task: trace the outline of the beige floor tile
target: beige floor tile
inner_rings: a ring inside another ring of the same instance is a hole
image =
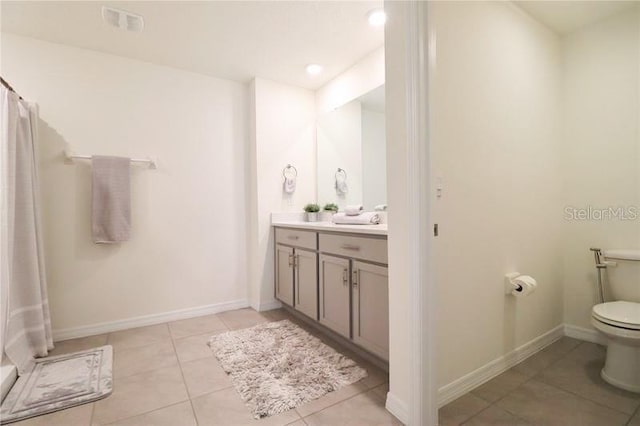
[[[109,344],[113,345],[115,350],[146,346],[152,344],[161,342],[171,338],[167,324],[160,324],[151,326],[136,328],[114,332],[109,334],[108,341]]]
[[[439,411],[439,424],[442,426],[448,426],[459,425],[468,420],[475,415],[489,406],[490,403],[470,393],[468,393],[444,406]]]
[[[280,309],[276,309],[262,312],[262,314],[266,317],[271,321],[277,321],[286,320],[284,319],[292,320],[293,318],[294,317],[285,310],[281,308]]]
[[[106,345],[107,343],[107,334],[102,334],[100,335],[90,336],[82,338],[67,340],[54,343],[54,349],[49,352],[49,356],[53,356],[87,350]]]
[[[632,417],[627,425],[628,426],[640,426],[640,407],[636,412],[634,416]]]
[[[344,353],[346,352],[338,347],[337,350],[355,361],[360,367],[364,368],[367,372],[367,377],[366,377],[360,381],[363,384],[369,389],[371,389],[385,383],[389,382],[389,374],[383,370],[364,360],[360,359],[352,354]]]
[[[288,426],[306,426],[306,422],[305,424],[304,420],[301,419],[287,425]]]
[[[640,394],[628,392],[609,385],[601,378],[600,373],[605,361],[606,351],[604,347],[590,343],[583,343],[569,354],[536,377],[537,380],[553,385],[593,401],[599,404],[630,414],[634,413],[640,403]]]
[[[468,421],[462,424],[465,426],[533,426],[528,422],[515,416],[512,414],[496,406],[490,406],[473,417]]]
[[[294,422],[300,419],[295,410],[290,410],[283,413],[258,420],[254,419],[249,409],[244,403],[237,392],[232,388],[228,388],[223,390],[205,395],[192,400],[194,409],[199,426],[212,426],[217,425],[242,426],[246,425],[263,426],[283,426]]]
[[[352,397],[360,393],[366,392],[368,388],[362,383],[359,382],[354,384],[346,386],[312,401],[310,401],[305,404],[296,407],[296,410],[301,417],[305,417],[322,410],[328,407]]]
[[[389,391],[389,383],[384,383],[384,384],[377,386],[376,387],[372,389],[373,393],[377,395],[383,402],[386,402],[387,395]]]
[[[214,332],[210,332],[203,334],[173,340],[178,358],[181,363],[203,358],[214,357],[213,353],[208,345],[208,342],[212,336],[226,331],[225,330],[221,330]]]
[[[118,350],[114,355],[113,368],[113,374],[114,378],[120,378],[152,370],[176,366],[178,362],[172,342],[169,339],[162,342],[141,347],[137,347]]]
[[[529,376],[523,374],[512,369],[499,375],[482,385],[472,391],[472,394],[485,400],[491,402],[497,401],[529,379]]]
[[[141,415],[111,423],[109,426],[197,426],[190,401],[180,403],[163,408]]]
[[[95,403],[93,420],[95,424],[102,425],[149,412],[169,405],[188,400],[188,395],[178,366],[146,372],[114,380],[113,394],[106,398]]]
[[[616,411],[552,386],[534,380],[530,380],[501,400],[496,403],[497,406],[535,425],[556,426],[578,425],[583,426],[609,426],[624,425],[630,416]]]
[[[236,310],[225,312],[218,314],[221,319],[229,329],[233,330],[251,327],[264,322],[268,322],[271,320],[264,314],[256,311],[250,308]]]
[[[535,354],[520,363],[513,368],[513,370],[531,377],[537,374],[557,361],[579,345],[581,341],[567,337],[562,337],[562,338]]]
[[[380,425],[403,425],[398,420],[385,409],[379,398],[369,391],[331,406],[304,419],[307,424],[311,426],[365,425],[369,426]]]
[[[86,404],[56,412],[14,423],[11,425],[20,426],[89,426],[91,423],[93,404]]]
[[[189,395],[192,398],[233,386],[230,378],[224,371],[215,358],[210,357],[183,363],[182,370]]]
[[[222,330],[227,330],[227,327],[217,315],[209,315],[172,322],[168,323],[171,335],[175,339],[211,332]]]

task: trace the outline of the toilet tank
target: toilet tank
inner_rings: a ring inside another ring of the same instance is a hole
[[[621,300],[640,303],[640,250],[635,249],[633,250],[607,250],[603,253],[606,261],[611,262],[615,262],[616,266],[610,266],[606,268],[608,300]]]

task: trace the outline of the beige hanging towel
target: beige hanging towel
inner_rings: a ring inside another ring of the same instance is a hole
[[[117,243],[129,240],[131,219],[130,210],[130,158],[103,156],[92,156],[92,234],[94,243]]]

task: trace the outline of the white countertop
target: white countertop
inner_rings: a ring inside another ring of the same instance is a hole
[[[351,225],[335,224],[331,222],[308,222],[297,220],[272,220],[272,226],[314,230],[321,231],[341,232],[350,233],[358,233],[374,235],[387,235],[387,224],[369,225]]]

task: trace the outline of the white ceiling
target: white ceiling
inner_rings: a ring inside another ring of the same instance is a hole
[[[257,76],[310,89],[317,89],[370,52],[384,44],[384,29],[370,27],[365,16],[369,10],[382,7],[382,0],[359,1],[268,1],[214,1],[202,2],[180,1],[167,2],[163,1],[100,2],[92,1],[69,2],[49,1],[37,2],[1,1],[1,30],[53,42],[85,48],[243,82]],[[101,19],[101,8],[104,4],[144,16],[145,26],[143,33],[128,32],[108,26]],[[318,63],[324,66],[324,73],[312,78],[305,73],[305,66],[310,63]]]
[[[581,27],[595,22],[634,6],[640,4],[640,1],[613,1],[567,1],[558,0],[554,1],[514,1],[514,3],[535,18],[557,33],[563,35],[573,32]]]

